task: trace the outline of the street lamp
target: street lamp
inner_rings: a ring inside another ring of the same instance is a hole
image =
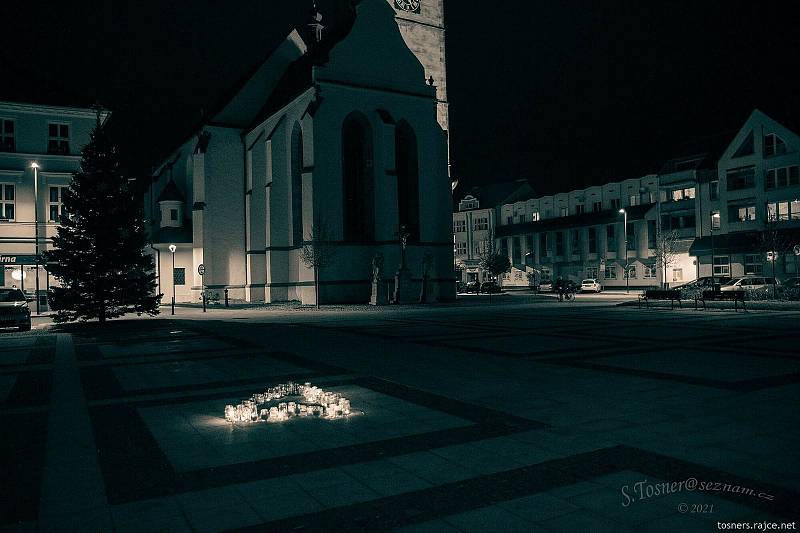
[[[168,248],[172,255],[172,286],[173,292],[171,310],[171,314],[174,315],[175,313],[176,289],[175,284],[175,253],[177,248],[175,244],[170,244]]]
[[[714,242],[714,229],[720,229],[720,215],[719,211],[712,211],[711,214],[710,239],[711,243],[711,256],[712,278],[712,290],[716,292],[718,291],[715,275],[715,262],[714,257],[715,253]]]
[[[629,276],[628,253],[627,226],[627,211],[623,208],[619,210],[619,213],[624,215],[624,245],[625,263],[625,267],[626,293],[629,293]]]
[[[30,166],[34,172],[34,219],[35,237],[35,269],[36,267],[35,277],[36,313],[40,315],[39,281],[39,227],[38,204],[38,171],[39,167],[38,163],[34,161]]]

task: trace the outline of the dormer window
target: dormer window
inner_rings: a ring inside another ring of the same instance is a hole
[[[784,141],[780,137],[773,133],[765,135],[764,142],[764,157],[768,156],[784,154],[786,153],[786,146]]]
[[[174,181],[171,178],[157,199],[161,213],[161,220],[160,227],[170,227],[179,228],[183,226],[184,198]]]
[[[50,123],[48,127],[48,153],[53,154],[70,154],[69,142],[70,138],[69,125],[67,124]]]

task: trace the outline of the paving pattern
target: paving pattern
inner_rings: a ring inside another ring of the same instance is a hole
[[[617,531],[709,531],[720,521],[797,521],[800,496],[800,351],[797,347],[800,313],[792,311],[697,311],[536,302],[449,308],[264,312],[231,310],[173,318],[122,321],[103,329],[93,326],[0,335],[0,473],[0,529],[11,531]],[[344,420],[293,419],[283,423],[232,425],[224,421],[223,406],[288,380],[312,383],[347,396],[358,413]],[[689,480],[721,484],[714,490],[682,489],[656,495],[646,491]]]

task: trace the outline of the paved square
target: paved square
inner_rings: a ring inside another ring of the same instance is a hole
[[[508,303],[494,305],[288,311],[213,309],[207,314],[182,309],[185,317],[113,322],[104,330],[91,326],[8,335],[0,347],[0,468],[7,473],[0,498],[0,528],[54,530],[143,531],[629,531],[709,531],[720,521],[796,521],[796,502],[800,500],[800,416],[796,407],[800,384],[800,354],[795,343],[800,313],[638,309],[608,305],[560,305],[544,301]],[[339,420],[293,419],[283,423],[232,425],[224,421],[223,407],[287,380],[312,383],[347,396],[360,414]],[[748,492],[686,490],[628,501],[635,484],[686,483],[689,479],[745,488]]]

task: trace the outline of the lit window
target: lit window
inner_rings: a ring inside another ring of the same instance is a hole
[[[0,183],[0,220],[7,221],[13,221],[15,218],[15,186],[12,184],[4,184]]]
[[[49,222],[59,222],[61,215],[65,214],[63,203],[63,191],[68,188],[64,186],[51,186],[49,189]]]
[[[683,274],[682,269],[673,269],[673,272],[672,281],[675,282],[683,281]]]
[[[628,279],[637,279],[637,273],[635,264],[633,265],[629,265],[627,271],[627,275]]]
[[[57,154],[70,154],[69,139],[69,124],[64,124],[50,123],[48,129],[48,153]]]
[[[730,276],[730,258],[727,256],[714,256],[713,261],[713,274],[716,276]]]
[[[692,188],[687,188],[683,190],[684,195],[684,199],[694,199],[696,190],[694,187],[690,187]]]
[[[790,204],[790,216],[791,220],[800,220],[800,200],[793,200]]]
[[[730,219],[741,222],[745,222],[754,221],[756,218],[756,213],[755,206],[750,205],[748,206],[732,206],[729,213]]]
[[[784,142],[780,137],[773,133],[765,135],[764,142],[764,155],[767,156],[777,155],[786,153],[786,146]]]
[[[767,218],[769,222],[780,221],[787,221],[787,220],[800,218],[800,212],[796,216],[793,210],[790,217],[790,202],[786,201],[781,202],[767,203]],[[800,210],[800,202],[796,201],[791,202],[793,208]]]
[[[0,119],[0,152],[15,152],[15,124],[13,120],[7,119]]]
[[[533,212],[531,215],[531,220],[535,222],[536,221],[540,220],[540,216],[539,212]]]

